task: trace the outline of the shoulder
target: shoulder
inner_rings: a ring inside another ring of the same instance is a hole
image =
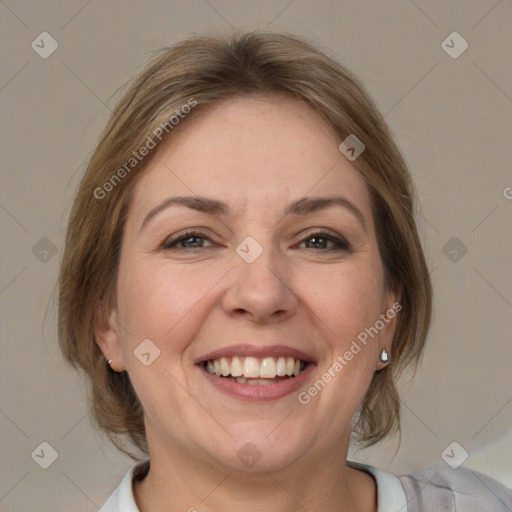
[[[510,512],[512,508],[512,491],[501,483],[494,479],[484,474],[468,468],[460,467],[456,469],[450,468],[443,464],[436,464],[424,470],[408,475],[404,475],[399,477],[406,494],[408,503],[407,512],[421,512],[431,510],[442,512]]]
[[[378,508],[377,512],[409,512],[407,506],[407,497],[403,487],[399,478],[373,466],[352,461],[347,461],[347,466],[364,471],[372,475],[375,481],[377,489],[377,496]]]
[[[101,508],[101,512],[140,512],[135,501],[133,491],[133,480],[143,478],[149,469],[149,458],[135,465],[127,472],[119,485],[104,504]]]
[[[474,470],[462,467],[452,469],[443,464],[436,464],[417,472],[397,477],[373,466],[349,461],[349,466],[366,471],[373,476],[377,485],[378,505],[378,512],[512,512],[512,490],[493,478]]]

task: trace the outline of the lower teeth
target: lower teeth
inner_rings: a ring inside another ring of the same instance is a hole
[[[254,378],[236,377],[229,376],[227,377],[220,377],[222,378],[226,378],[234,381],[240,384],[257,385],[267,385],[276,383],[290,378],[294,378],[294,376],[290,377],[285,377],[270,379],[260,379]]]

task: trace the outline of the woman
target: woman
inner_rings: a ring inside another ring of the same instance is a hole
[[[65,358],[90,376],[95,420],[121,450],[137,458],[131,448],[139,449],[144,460],[132,468],[101,510],[128,512],[170,510],[228,511],[232,510],[319,511],[509,510],[511,492],[487,476],[462,468],[398,478],[372,467],[345,461],[351,439],[367,447],[399,429],[399,402],[395,381],[407,368],[415,368],[423,348],[431,316],[431,283],[414,221],[414,191],[408,171],[387,127],[365,91],[345,68],[298,37],[257,31],[228,39],[197,37],[161,51],[135,81],[115,109],[81,183],[70,218],[60,279],[59,337]]]

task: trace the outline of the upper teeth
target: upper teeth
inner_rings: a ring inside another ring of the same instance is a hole
[[[213,360],[206,361],[206,368],[209,373],[225,377],[230,376],[234,377],[259,378],[265,378],[272,379],[277,376],[280,377],[298,375],[304,367],[305,363],[301,364],[301,360],[293,357],[287,357],[281,356],[277,358],[271,357],[260,358],[252,357],[239,357],[235,356],[231,358],[223,357]]]

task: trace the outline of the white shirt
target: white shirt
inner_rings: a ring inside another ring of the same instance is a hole
[[[370,473],[375,479],[377,486],[378,512],[512,512],[512,490],[488,476],[467,468],[452,469],[445,465],[432,466],[415,474],[397,477],[372,466],[349,461],[347,465]],[[133,491],[133,478],[145,474],[148,468],[149,458],[135,465],[128,471],[119,485],[100,510],[100,512],[140,512],[135,501]]]
[[[399,478],[374,467],[362,464],[350,462],[351,466],[365,470],[373,475],[377,483],[378,501],[378,508],[377,512],[407,512],[407,501],[405,492]],[[149,459],[134,466],[128,471],[119,485],[100,510],[102,512],[140,512],[135,501],[132,487],[134,475],[140,472],[144,472]]]

